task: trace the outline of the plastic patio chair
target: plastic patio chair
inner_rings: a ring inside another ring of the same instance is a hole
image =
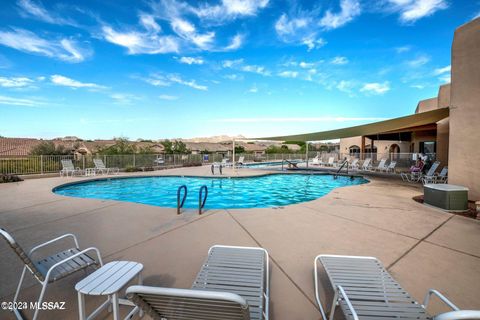
[[[207,319],[211,320],[248,319],[268,320],[269,310],[269,260],[268,253],[265,249],[256,247],[244,247],[222,246],[217,245],[210,248],[207,258],[196,278],[191,289],[182,289],[140,286],[132,286],[127,289],[127,297],[153,319],[183,320],[188,319]]]
[[[66,234],[38,245],[31,249],[28,255],[6,230],[0,228],[0,236],[5,239],[14,252],[22,261],[24,266],[13,300],[13,304],[18,301],[18,297],[23,283],[27,269],[37,281],[41,284],[42,288],[38,300],[38,305],[41,305],[48,284],[59,280],[78,271],[83,270],[90,266],[103,265],[102,259],[99,251],[96,247],[91,247],[81,250],[78,243],[76,236],[72,234]],[[33,254],[39,249],[44,248],[65,238],[72,238],[74,246],[65,250],[52,255],[35,260],[32,259]],[[21,312],[16,309],[12,309],[17,319],[23,319]],[[40,308],[36,308],[34,313],[33,320],[37,318]],[[94,252],[98,261],[88,255],[89,252]]]
[[[328,255],[318,255],[314,261],[314,280],[316,298],[323,319],[328,320],[319,294],[318,271],[319,261],[323,266],[334,291],[334,295],[329,316],[329,320],[334,320],[335,309],[339,306],[347,320],[373,319],[416,319],[447,320],[470,319],[480,319],[480,310],[461,310],[437,290],[432,289],[426,294],[423,305],[414,300],[386,270],[378,259],[372,257]],[[436,296],[453,311],[443,313],[432,316],[427,313],[428,304],[432,295]]]

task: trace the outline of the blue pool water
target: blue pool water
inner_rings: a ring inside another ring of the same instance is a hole
[[[205,208],[210,209],[228,208],[232,209],[239,208],[251,208],[274,207],[283,206],[313,200],[327,194],[332,190],[339,187],[362,184],[369,181],[362,178],[339,177],[335,179],[330,175],[276,174],[257,177],[237,178],[166,177],[153,177],[121,178],[91,181],[63,186],[53,189],[54,192],[61,195],[85,198],[103,199],[133,202],[164,207],[177,207],[177,190],[180,185],[187,185],[188,193],[184,208],[198,208],[198,198],[200,187],[205,184],[208,188],[208,197]]]

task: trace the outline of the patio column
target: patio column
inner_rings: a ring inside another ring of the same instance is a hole
[[[306,168],[308,168],[308,141],[306,141]]]
[[[361,139],[361,147],[360,151],[361,155],[360,159],[361,157],[362,161],[365,157],[365,136],[362,136]]]

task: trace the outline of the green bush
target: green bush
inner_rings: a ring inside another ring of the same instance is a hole
[[[22,179],[16,175],[8,174],[1,174],[0,177],[0,183],[5,183],[16,182],[23,181],[23,179]]]
[[[189,167],[202,166],[202,163],[200,162],[186,162],[181,165],[184,167]]]
[[[127,166],[125,169],[125,172],[136,172],[143,171],[139,168],[131,166]]]

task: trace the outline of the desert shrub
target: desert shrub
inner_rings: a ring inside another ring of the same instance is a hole
[[[0,174],[0,183],[4,183],[15,182],[24,181],[19,176],[11,174]]]
[[[137,172],[142,171],[141,169],[133,166],[128,166],[125,168],[125,172]]]
[[[186,162],[181,165],[184,167],[189,167],[202,166],[202,163],[200,162]]]

